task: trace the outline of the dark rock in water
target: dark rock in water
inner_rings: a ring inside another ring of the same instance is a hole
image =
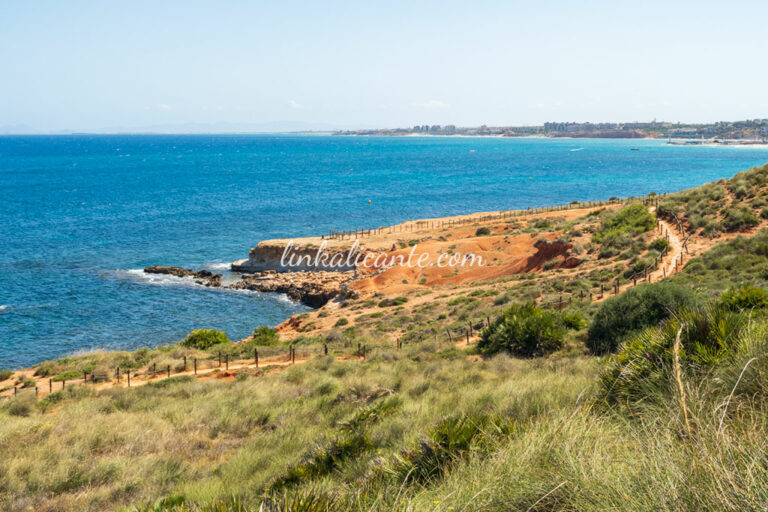
[[[314,272],[310,271],[300,272],[278,273],[271,271],[267,272],[244,275],[242,280],[228,287],[234,289],[245,289],[264,292],[284,293],[292,300],[303,303],[311,307],[317,308],[323,306],[329,301],[337,297],[344,298],[352,293],[346,289],[346,282],[354,276],[354,272]]]
[[[190,277],[194,279],[196,283],[210,287],[220,287],[221,285],[222,275],[213,273],[208,270],[195,271],[181,267],[169,266],[149,266],[144,269],[144,273],[174,275],[174,276],[183,278]]]

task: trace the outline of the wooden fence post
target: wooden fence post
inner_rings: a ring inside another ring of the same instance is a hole
[[[258,352],[257,348],[254,348],[254,359],[255,365],[258,369],[259,363]]]
[[[197,358],[193,358],[194,375],[197,375]]]
[[[87,383],[87,372],[85,371],[83,371],[83,382],[84,384]]]
[[[327,343],[324,343],[324,355],[328,356],[328,348]]]
[[[220,369],[221,365],[221,352],[218,352],[218,366]]]
[[[131,386],[130,373],[130,369],[128,369],[126,374],[127,378],[127,384],[129,388]]]
[[[49,378],[49,393],[52,393],[52,379]]]
[[[170,372],[171,374],[170,366],[168,363],[167,368],[167,378],[170,378]]]
[[[225,357],[225,370],[227,370],[228,372],[229,358],[229,354],[226,354]]]

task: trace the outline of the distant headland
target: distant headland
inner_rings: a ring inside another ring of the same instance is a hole
[[[336,135],[401,136],[421,135],[454,136],[536,137],[589,138],[620,138],[633,139],[650,138],[685,139],[694,143],[737,144],[765,144],[768,140],[768,118],[739,121],[730,121],[702,124],[659,122],[606,123],[550,122],[535,126],[500,126],[458,127],[454,125],[418,125],[408,128],[347,130],[332,132]]]

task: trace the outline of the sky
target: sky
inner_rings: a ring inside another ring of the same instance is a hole
[[[165,1],[0,0],[0,131],[140,131],[155,128],[201,131],[220,129],[309,129],[399,127],[427,124],[482,125],[534,125],[549,121],[638,121],[707,122],[768,117],[767,1],[696,2],[563,1],[416,1],[356,2]]]

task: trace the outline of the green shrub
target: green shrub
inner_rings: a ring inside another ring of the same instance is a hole
[[[473,414],[464,414],[444,418],[423,437],[393,457],[392,461],[384,463],[383,471],[401,485],[408,483],[425,483],[440,477],[450,465],[466,454],[474,443],[493,433],[508,434],[514,427],[507,421],[485,415]]]
[[[58,382],[68,380],[72,380],[77,379],[83,376],[83,372],[78,370],[72,369],[58,374],[51,380]]]
[[[604,214],[599,229],[593,234],[593,241],[601,243],[609,239],[624,235],[628,235],[633,236],[653,229],[656,225],[656,220],[653,214],[649,212],[646,206],[638,203],[627,206],[614,213]]]
[[[666,320],[659,326],[650,327],[634,335],[621,345],[619,352],[611,358],[608,365],[601,374],[599,395],[608,402],[629,405],[640,403],[647,405],[655,400],[661,405],[667,402],[669,395],[677,392],[672,375],[674,342],[678,332],[681,331],[681,347],[680,358],[688,371],[705,372],[725,358],[735,355],[739,341],[749,326],[749,315],[742,313],[736,313],[721,305],[716,305],[703,310],[685,310]]]
[[[761,209],[760,216],[763,219],[768,219],[768,207],[765,207]]]
[[[723,225],[726,231],[731,232],[744,230],[757,225],[759,221],[752,211],[744,205],[736,208],[729,208],[724,211]]]
[[[347,318],[339,318],[335,324],[334,323],[334,327],[338,327],[343,326],[348,324],[349,322]]]
[[[475,235],[476,236],[487,236],[491,234],[491,232],[489,228],[485,227],[481,227],[476,230]]]
[[[220,330],[212,329],[198,329],[189,333],[185,339],[180,343],[184,346],[204,350],[218,344],[228,344],[229,340],[226,334]]]
[[[347,435],[343,435],[321,446],[316,446],[313,451],[305,455],[301,461],[287,468],[285,473],[274,478],[268,485],[269,490],[278,490],[301,483],[306,480],[326,475],[336,470],[341,463],[348,459],[360,457],[372,448],[371,440],[366,433],[354,432]]]
[[[733,311],[757,309],[761,309],[768,306],[768,293],[763,289],[748,285],[732,289],[721,296],[720,303],[727,308]]]
[[[564,326],[569,329],[575,330],[579,330],[587,326],[586,320],[580,315],[576,313],[563,313],[561,316]]]
[[[263,325],[254,329],[251,334],[253,338],[252,344],[262,346],[275,346],[279,344],[279,336],[276,330],[267,326]]]
[[[619,255],[623,250],[628,250],[626,255],[622,256],[622,258],[632,257],[634,255],[640,254],[645,248],[644,244],[640,241],[635,239],[627,233],[609,237],[601,244],[599,252],[599,259],[610,258]]]
[[[561,348],[566,328],[560,314],[550,311],[544,311],[532,303],[512,305],[482,333],[478,347],[482,355],[491,355],[504,351],[517,355],[527,357],[541,356]]]
[[[4,381],[10,378],[14,373],[13,371],[9,370],[1,370],[0,373],[0,382]]]
[[[26,417],[30,415],[32,411],[32,402],[28,399],[14,399],[6,406],[6,410],[10,416]]]
[[[658,251],[660,253],[669,248],[669,244],[666,238],[656,238],[649,246],[650,249]]]
[[[600,307],[589,328],[587,338],[587,346],[593,354],[602,354],[615,351],[621,341],[629,335],[650,326],[656,325],[683,307],[690,307],[696,304],[692,293],[688,288],[666,282],[651,284],[644,284],[630,289],[618,296],[606,300]]]
[[[379,307],[388,307],[392,306],[401,305],[409,301],[406,297],[397,297],[393,299],[385,299],[381,300],[378,304]]]

